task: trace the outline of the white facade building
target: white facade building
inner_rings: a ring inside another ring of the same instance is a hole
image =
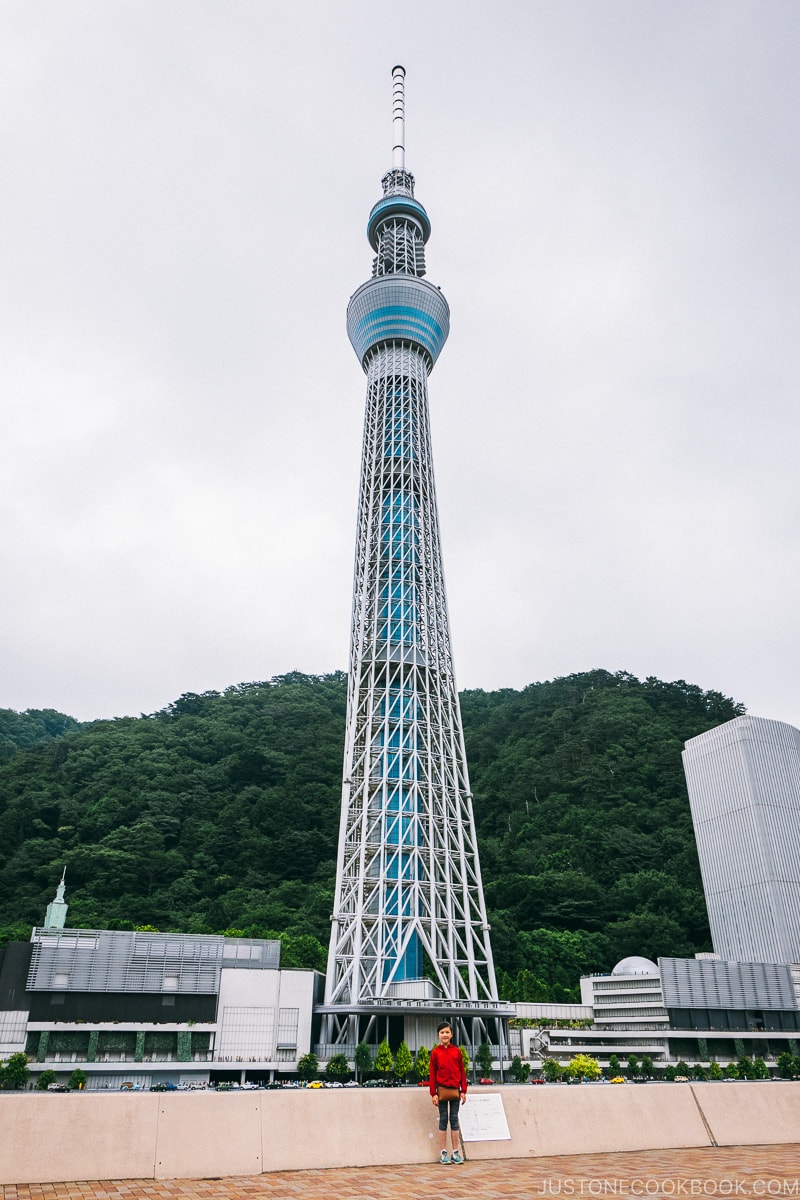
[[[63,1082],[76,1067],[86,1072],[88,1089],[147,1088],[154,1084],[203,1085],[224,1082],[263,1082],[296,1073],[299,1060],[311,1050],[314,1002],[321,998],[323,976],[311,970],[281,969],[279,941],[145,932],[74,930],[57,926],[34,929],[29,943],[11,943],[0,951],[0,1059],[20,1050],[27,1052],[33,1074],[52,1069]]]
[[[786,723],[743,715],[686,742],[683,759],[714,949],[723,960],[742,962],[800,963],[800,731]]]

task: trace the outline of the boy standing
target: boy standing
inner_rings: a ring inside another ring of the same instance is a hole
[[[468,1084],[461,1049],[452,1043],[452,1029],[449,1023],[443,1021],[437,1028],[439,1043],[431,1050],[429,1086],[433,1104],[438,1107],[441,1144],[440,1163],[445,1164],[460,1164],[464,1161],[460,1151],[459,1128],[459,1105],[465,1103]],[[450,1125],[452,1154],[448,1155],[447,1148],[448,1116]]]

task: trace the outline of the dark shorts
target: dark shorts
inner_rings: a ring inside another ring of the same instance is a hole
[[[449,1101],[440,1101],[438,1105],[439,1117],[439,1128],[442,1132],[447,1129],[448,1121],[448,1108],[450,1128],[455,1131],[459,1129],[459,1119],[460,1097],[457,1098]]]

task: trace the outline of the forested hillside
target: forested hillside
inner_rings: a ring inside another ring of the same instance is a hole
[[[70,925],[211,932],[238,930],[252,936],[282,934],[285,964],[323,966],[333,894],[346,694],[345,675],[316,677],[296,674],[201,695],[187,694],[158,714],[80,725],[57,712],[0,713],[0,937],[27,936],[32,923],[39,923],[66,864]],[[461,699],[495,956],[505,999],[572,998],[579,974],[608,968],[624,954],[686,954],[710,945],[680,756],[683,741],[744,711],[730,699],[689,685],[594,671],[514,690],[463,692]]]

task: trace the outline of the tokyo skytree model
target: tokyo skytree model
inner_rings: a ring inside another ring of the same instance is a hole
[[[427,391],[428,378],[449,334],[449,307],[440,289],[425,280],[425,249],[431,230],[428,214],[414,195],[414,176],[405,169],[405,70],[393,68],[393,166],[382,179],[383,195],[370,212],[366,233],[374,253],[372,277],[353,294],[347,312],[348,336],[368,378],[357,531],[342,802],[335,895],[323,1014],[322,1052],[353,1047],[357,1041],[377,1042],[392,1017],[405,1018],[404,1038],[412,1048],[428,1035],[437,1013],[459,1020],[457,1032],[466,1043],[503,1043],[502,1020],[512,1007],[498,1002],[451,648],[432,460]]]

